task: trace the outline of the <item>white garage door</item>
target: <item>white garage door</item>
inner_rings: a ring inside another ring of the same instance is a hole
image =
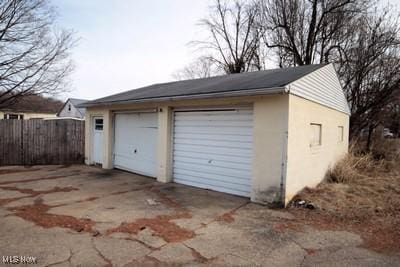
[[[129,113],[125,114],[115,114],[115,121],[114,144],[114,167],[117,168],[142,174],[154,177],[156,176],[156,152],[157,128],[157,113]]]
[[[237,110],[205,111],[175,111],[174,122],[173,157],[173,176],[175,182],[207,189],[244,196],[250,196],[251,184],[252,142],[252,131],[253,113],[251,109],[239,109]]]

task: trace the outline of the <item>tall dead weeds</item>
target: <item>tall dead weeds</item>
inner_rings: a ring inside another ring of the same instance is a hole
[[[353,230],[361,235],[364,239],[365,245],[378,251],[400,251],[400,227],[400,140],[391,140],[376,142],[367,154],[362,149],[363,145],[352,145],[347,156],[338,162],[327,174],[326,180],[314,188],[305,188],[293,199],[302,199],[313,203],[318,208],[315,210],[297,209],[293,208],[292,212],[307,223],[324,225],[328,228],[340,228],[346,230]]]

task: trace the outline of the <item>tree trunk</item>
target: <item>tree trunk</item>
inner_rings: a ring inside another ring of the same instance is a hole
[[[369,152],[370,152],[370,149],[372,141],[372,136],[374,128],[373,124],[370,124],[368,128],[368,134],[366,146],[366,151]]]

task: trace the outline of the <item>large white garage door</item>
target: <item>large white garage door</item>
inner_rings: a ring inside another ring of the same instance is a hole
[[[205,111],[175,111],[174,122],[173,157],[173,173],[174,181],[178,183],[244,196],[250,196],[251,186],[252,152],[252,131],[253,113],[251,109],[239,109],[237,110]]]
[[[128,113],[124,114],[116,114],[115,117],[114,148],[114,167],[154,177],[156,176],[156,156],[157,124],[157,113]]]

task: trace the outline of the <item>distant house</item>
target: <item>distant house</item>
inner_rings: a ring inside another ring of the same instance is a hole
[[[60,101],[52,98],[48,98],[38,95],[28,95],[21,97],[16,101],[7,106],[0,109],[0,119],[43,119],[54,118],[57,116],[57,112],[61,107],[63,103]]]
[[[62,117],[75,118],[84,119],[86,110],[85,108],[78,108],[77,105],[81,104],[88,101],[88,100],[72,98],[69,98],[64,104],[57,114],[57,117]]]

